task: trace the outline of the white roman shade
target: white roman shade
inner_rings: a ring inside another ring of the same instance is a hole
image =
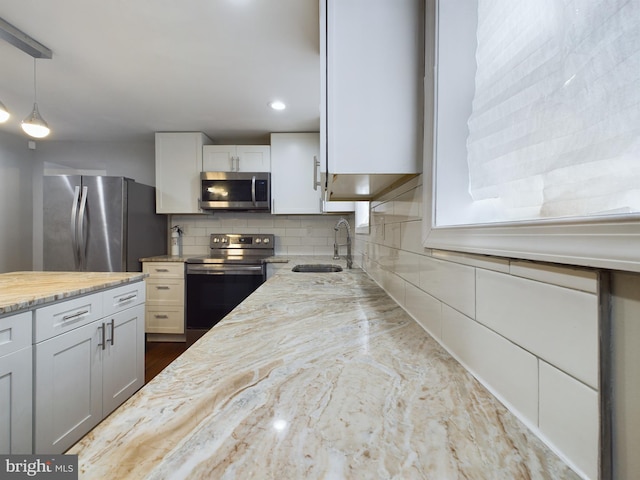
[[[640,0],[478,0],[478,14],[475,88],[467,142],[470,193],[474,203],[493,212],[493,222],[640,212]]]

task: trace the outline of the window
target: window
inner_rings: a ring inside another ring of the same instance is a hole
[[[425,218],[425,246],[583,265],[640,271],[640,229],[638,221],[640,208],[640,9],[639,2],[498,0],[439,1],[426,22],[434,27],[435,59],[430,61],[427,47],[427,65],[435,65],[434,129],[425,131],[425,139],[433,133],[433,155],[426,151],[424,172],[433,172],[433,183],[425,178]]]

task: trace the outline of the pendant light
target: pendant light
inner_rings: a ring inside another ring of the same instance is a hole
[[[37,138],[43,138],[50,134],[50,130],[48,125],[42,117],[39,112],[37,104],[36,72],[36,59],[34,56],[34,104],[33,109],[29,116],[21,124],[23,130],[30,136]]]
[[[0,101],[0,123],[4,123],[5,122],[10,118],[10,114],[8,110],[4,104]]]

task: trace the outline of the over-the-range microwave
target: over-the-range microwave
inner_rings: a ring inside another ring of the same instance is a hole
[[[271,202],[270,191],[270,173],[266,172],[201,172],[201,188],[200,207],[204,210],[234,210],[269,211]]]

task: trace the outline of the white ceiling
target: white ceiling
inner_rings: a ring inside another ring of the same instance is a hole
[[[53,59],[37,59],[37,94],[40,113],[53,131],[46,141],[70,140],[85,141],[152,140],[154,131],[203,131],[214,139],[235,140],[263,138],[270,132],[319,130],[319,55],[318,0],[0,0],[0,17],[53,51]],[[0,99],[14,116],[0,128],[24,136],[18,124],[30,113],[33,103],[33,58],[0,38]],[[284,101],[289,107],[281,112],[271,110],[267,104],[275,98]]]

